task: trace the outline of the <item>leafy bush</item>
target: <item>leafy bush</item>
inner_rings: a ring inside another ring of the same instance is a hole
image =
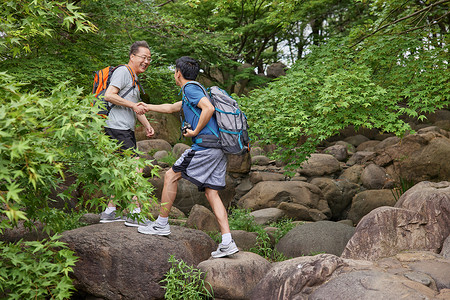
[[[90,98],[80,98],[81,89],[66,89],[67,83],[61,83],[47,98],[38,93],[21,93],[21,84],[15,83],[13,77],[4,72],[0,73],[0,232],[17,224],[19,220],[30,220],[24,224],[32,224],[34,220],[41,221],[46,232],[59,232],[77,225],[78,220],[67,220],[67,213],[58,212],[49,207],[51,193],[63,182],[67,174],[73,175],[76,179],[66,190],[58,195],[63,200],[69,199],[74,190],[82,191],[83,197],[79,205],[89,210],[95,210],[106,206],[111,199],[121,209],[132,211],[135,205],[132,196],[137,196],[144,213],[148,212],[151,204],[153,187],[137,170],[144,167],[144,161],[135,159],[130,151],[119,154],[117,144],[103,133],[104,119],[95,114],[95,109],[90,106]],[[68,278],[72,258],[55,236],[48,242],[19,243],[2,246],[2,254],[1,263],[5,265],[0,279],[3,289],[17,299],[41,298],[42,287],[54,298],[61,299],[66,297],[71,282]],[[17,285],[11,289],[18,279],[24,280],[24,284]],[[34,292],[38,293],[36,297],[21,297]],[[44,274],[53,278],[45,282]],[[36,284],[36,291],[29,290]],[[152,175],[158,169],[153,167]],[[61,250],[54,249],[61,246]]]
[[[165,278],[160,282],[165,283],[164,289],[166,290],[165,295],[165,299],[171,299],[175,300],[182,299],[204,299],[205,297],[212,298],[214,297],[213,290],[210,284],[208,282],[208,289],[204,279],[205,273],[200,270],[188,265],[182,260],[178,260],[172,254],[168,260],[171,265],[171,269],[165,274]]]
[[[69,250],[63,242],[58,241],[59,236],[53,236],[49,240],[28,242],[10,243],[0,242],[0,291],[8,296],[8,299],[49,299],[69,299],[73,289],[72,280],[69,275],[76,261],[73,251]]]

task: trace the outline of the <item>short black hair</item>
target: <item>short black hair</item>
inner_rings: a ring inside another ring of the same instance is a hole
[[[136,41],[131,45],[129,55],[130,56],[139,52],[139,48],[142,47],[146,48],[150,50],[150,48],[147,42],[145,41]]]
[[[199,72],[199,63],[194,59],[188,56],[184,56],[179,58],[178,58],[175,63],[176,63],[176,69],[180,71],[183,77],[187,80],[195,80]]]

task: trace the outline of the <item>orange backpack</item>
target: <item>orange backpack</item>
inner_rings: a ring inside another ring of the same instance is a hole
[[[140,89],[140,85],[138,81],[135,80],[134,72],[132,70],[128,65],[120,65],[115,67],[111,66],[106,67],[93,73],[94,79],[93,88],[92,92],[96,98],[101,101],[95,101],[91,103],[92,106],[96,105],[99,109],[98,114],[106,118],[109,114],[114,105],[104,99],[104,95],[110,83],[113,72],[120,66],[126,66],[132,78],[133,83],[131,88],[121,95],[119,96],[124,97],[135,88],[137,83],[139,89]]]

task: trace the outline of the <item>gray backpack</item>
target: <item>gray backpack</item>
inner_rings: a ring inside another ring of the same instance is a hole
[[[186,99],[184,89],[187,84],[195,84],[201,87],[207,97],[215,108],[215,116],[219,128],[219,132],[208,126],[209,129],[214,133],[215,137],[201,136],[198,138],[199,142],[195,142],[201,146],[216,148],[220,148],[226,153],[240,155],[247,153],[250,149],[250,140],[248,134],[248,125],[246,116],[240,109],[236,100],[235,100],[225,91],[217,86],[213,86],[207,90],[199,83],[195,81],[191,81],[183,86],[183,99],[194,113],[199,117],[200,117],[198,113]]]

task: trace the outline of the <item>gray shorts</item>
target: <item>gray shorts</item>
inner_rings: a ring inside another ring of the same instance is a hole
[[[172,168],[174,172],[182,172],[182,177],[197,185],[199,191],[203,191],[207,188],[217,190],[221,190],[225,188],[225,180],[227,160],[225,155],[221,149],[210,148],[196,151],[191,149],[187,149],[175,163]]]

